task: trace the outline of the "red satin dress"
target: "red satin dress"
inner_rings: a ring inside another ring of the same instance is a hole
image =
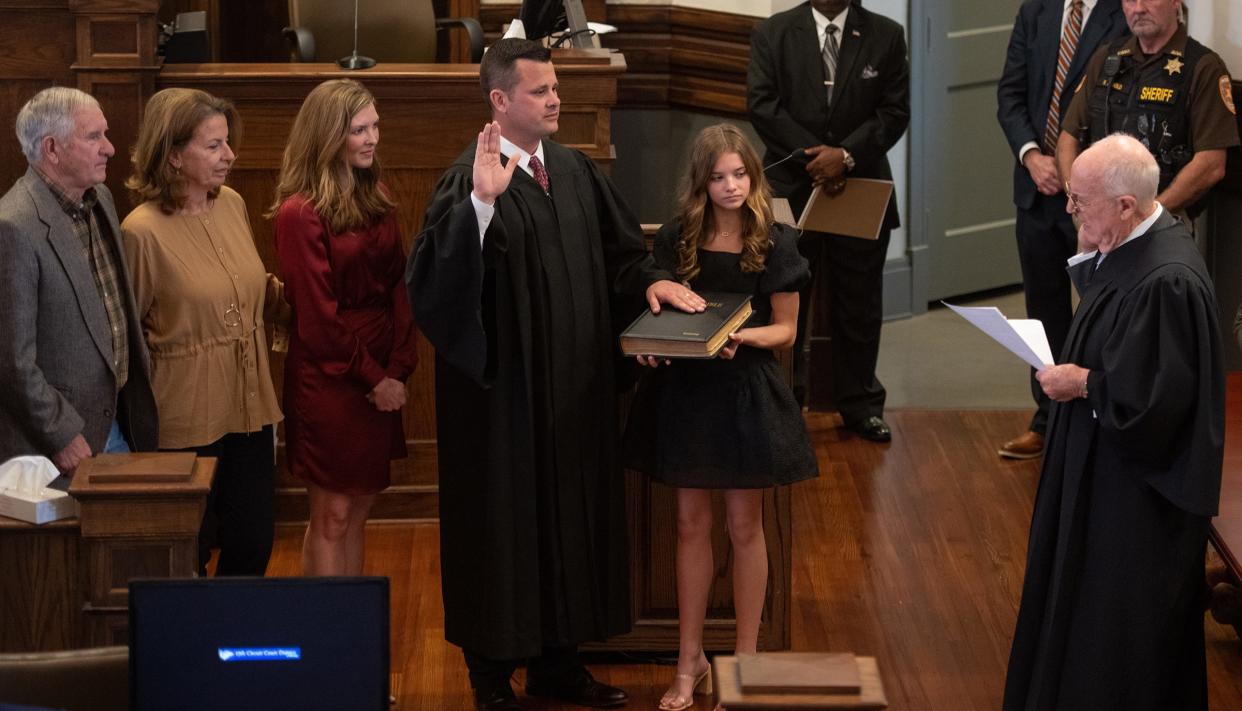
[[[282,203],[275,220],[275,250],[294,315],[284,373],[284,405],[288,464],[293,475],[329,490],[354,495],[376,494],[390,484],[389,461],[407,456],[401,411],[380,412],[365,397],[386,376],[404,382],[416,367],[415,329],[404,283],[405,256],[394,211],[369,228],[334,235],[303,195],[294,195]]]

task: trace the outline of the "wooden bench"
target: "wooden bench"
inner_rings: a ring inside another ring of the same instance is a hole
[[[1227,400],[1225,444],[1219,513],[1212,521],[1210,536],[1213,545],[1236,580],[1242,579],[1242,496],[1242,372],[1232,372],[1227,375]]]

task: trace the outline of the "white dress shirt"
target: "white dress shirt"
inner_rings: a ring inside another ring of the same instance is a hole
[[[1117,248],[1146,233],[1163,212],[1163,207],[1159,202],[1155,202],[1156,207],[1150,216],[1137,225],[1127,237],[1113,249]],[[1067,260],[1067,266],[1072,267],[1082,262],[1096,257],[1098,250],[1077,254]],[[1098,269],[1108,255],[1100,255],[1100,259],[1095,268]]]
[[[829,19],[812,6],[812,12],[816,27],[819,46],[822,50],[827,34],[827,26],[831,24],[837,27],[838,48],[844,35],[845,23],[849,8],[848,4],[836,17]]]

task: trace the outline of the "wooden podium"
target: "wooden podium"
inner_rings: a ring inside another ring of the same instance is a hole
[[[194,459],[192,454],[164,453],[140,453],[121,455],[100,455],[82,464],[68,489],[79,505],[79,516],[38,526],[0,516],[0,652],[46,651],[127,643],[128,580],[143,577],[193,577],[197,571],[197,537],[215,467],[214,458]],[[185,476],[160,473],[189,462]]]

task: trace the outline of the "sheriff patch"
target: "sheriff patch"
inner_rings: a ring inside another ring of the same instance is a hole
[[[1236,115],[1236,110],[1232,95],[1230,75],[1225,74],[1220,77],[1218,81],[1219,91],[1223,102],[1225,106],[1231,113]]]
[[[1139,101],[1151,103],[1172,104],[1176,102],[1176,93],[1174,89],[1162,87],[1157,87],[1145,86],[1140,88]]]

